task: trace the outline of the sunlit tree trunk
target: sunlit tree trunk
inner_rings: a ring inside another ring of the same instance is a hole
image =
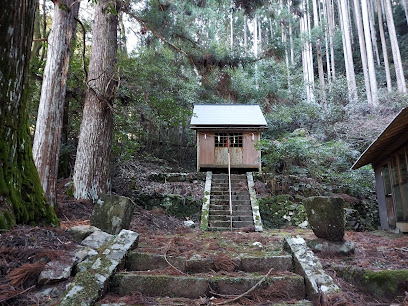
[[[350,100],[355,101],[357,100],[357,90],[355,77],[354,66],[352,55],[352,51],[351,44],[349,24],[348,15],[348,6],[346,1],[342,0],[338,0],[339,7],[340,21],[342,32],[343,46],[346,71],[348,86]]]
[[[406,20],[408,26],[408,1],[406,0],[400,0],[401,4],[404,9]]]
[[[306,89],[306,96],[308,102],[314,102],[313,87],[314,83],[313,70],[313,59],[311,55],[310,30],[309,23],[309,19],[308,8],[305,1],[303,0],[301,8],[303,12],[303,16],[300,19],[300,32],[304,39],[303,44],[302,52],[302,56],[303,76]]]
[[[247,48],[248,50],[248,46],[247,29],[247,17],[248,16],[244,15],[244,23],[243,28],[244,26],[243,30],[244,34],[244,48],[246,55],[248,51]]]
[[[122,11],[119,15],[120,39],[119,49],[120,49],[123,54],[127,54],[127,38],[126,31],[123,19],[123,13]]]
[[[79,3],[74,0],[64,0],[55,5],[51,32],[49,36],[47,58],[43,80],[35,133],[33,145],[33,156],[41,181],[42,186],[51,205],[56,207],[56,188],[58,176],[58,165],[60,148],[66,89],[66,85],[70,55],[71,40],[74,35],[75,22],[74,18],[78,17]]]
[[[329,27],[328,25],[330,21],[329,20],[327,12],[327,2],[328,1],[324,0],[322,4],[323,4],[322,12],[323,16],[323,20],[324,19],[326,23],[325,32],[324,30],[325,40],[325,47],[326,57],[327,75],[327,79],[330,84],[331,80],[331,70],[329,44]]]
[[[378,107],[378,93],[376,76],[374,63],[372,43],[371,44],[372,35],[370,35],[371,28],[370,27],[370,22],[368,14],[368,8],[366,0],[361,0],[361,4],[364,30],[366,50],[367,52],[367,58],[369,78],[370,80],[371,103],[374,107]],[[358,6],[355,11],[360,11]],[[358,5],[358,0],[357,3]]]
[[[360,8],[359,0],[354,0],[355,13],[355,17],[357,26],[360,50],[361,57],[362,61],[362,66],[363,70],[364,80],[366,90],[367,100],[368,104],[372,104],[371,88],[370,84],[370,80],[368,70],[367,54],[365,38],[363,25]]]
[[[386,76],[387,88],[388,92],[392,92],[392,84],[390,71],[386,41],[385,37],[383,19],[383,11],[382,6],[380,0],[377,0],[377,7],[378,21],[380,33],[381,42],[382,46],[382,50],[384,63],[384,67]]]
[[[374,10],[374,6],[375,4],[373,0],[366,0],[367,5],[368,19],[368,23],[370,31],[371,36],[372,46],[375,58],[378,66],[381,66],[381,64],[378,47],[377,42],[377,38],[375,26]]]
[[[289,17],[289,31],[290,49],[290,54],[291,64],[292,66],[295,64],[294,57],[294,52],[293,35],[292,23],[292,19],[293,18]],[[287,4],[288,8],[288,11],[290,14],[291,10],[292,0],[289,0]]]
[[[28,99],[27,80],[31,47],[33,35],[35,12],[39,1],[29,0],[14,0],[12,1],[3,1],[2,6],[3,11],[0,15],[0,73],[1,77],[0,88],[0,214],[0,229],[6,229],[17,223],[31,224],[44,223],[57,225],[58,221],[52,208],[48,203],[41,186],[40,180],[32,156],[31,139],[29,131],[29,122],[26,108]]]
[[[323,65],[323,58],[320,38],[318,38],[316,42],[317,61],[318,65],[319,82],[321,95],[323,101],[326,101],[325,86],[324,72]],[[313,17],[314,23],[314,27],[317,28],[319,27],[319,20],[320,18],[318,12],[318,3],[314,0],[313,1],[313,13],[314,19]]]
[[[231,6],[230,19],[230,50],[233,51],[233,11]]]
[[[259,18],[258,19],[258,35],[259,47],[261,51],[262,54],[263,47],[262,42],[263,44],[262,37],[262,33],[261,22]]]
[[[117,14],[113,14],[110,9],[110,5],[117,6],[116,1],[106,0],[99,0],[96,5],[92,33],[92,45],[89,69],[88,83],[89,87],[86,94],[78,146],[77,151],[73,177],[74,189],[74,196],[77,198],[88,199],[97,199],[99,195],[110,191],[110,164],[112,129],[113,120],[112,115],[112,105],[116,87],[115,73],[117,44],[117,31],[118,19]]]
[[[256,13],[253,22],[254,36],[253,34],[254,51],[254,55],[256,59],[258,56],[258,24],[257,20],[258,20]],[[255,84],[257,90],[259,88],[258,79],[258,66],[256,61],[255,66]]]
[[[287,44],[287,32],[286,27],[285,20],[282,20],[280,21],[281,25],[281,40],[285,50],[285,61],[286,65],[287,77],[288,89],[290,90],[291,85],[290,78],[289,60],[289,56]],[[283,9],[283,0],[280,0],[280,9],[282,15]]]
[[[406,91],[406,85],[403,70],[401,58],[395,29],[393,17],[392,12],[392,8],[390,0],[384,0],[384,7],[386,15],[388,31],[390,39],[396,75],[397,85],[398,91],[405,93]]]
[[[333,0],[327,0],[328,16],[329,37],[330,47],[331,67],[332,74],[331,74],[334,81],[336,78],[335,62],[334,51],[334,30],[335,26],[334,11],[334,5]]]

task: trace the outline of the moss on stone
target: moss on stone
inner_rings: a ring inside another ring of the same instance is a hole
[[[336,270],[344,279],[369,292],[377,297],[386,297],[390,299],[394,299],[398,296],[402,296],[408,285],[408,270],[392,270],[374,271],[361,269],[357,269],[352,267],[337,267]]]
[[[366,288],[375,295],[379,297],[386,296],[389,298],[394,298],[399,295],[403,295],[405,290],[408,286],[408,270],[395,270],[375,271],[365,270],[363,274],[364,283],[366,284]]]
[[[168,214],[179,217],[190,217],[200,212],[201,202],[190,197],[182,197],[178,195],[172,194],[168,195],[162,194],[156,194],[152,195],[142,194],[135,201],[148,209],[152,209],[154,207],[160,207],[164,209]]]

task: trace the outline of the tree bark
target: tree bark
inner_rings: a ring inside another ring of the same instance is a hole
[[[388,92],[392,92],[392,84],[390,71],[386,41],[384,30],[383,15],[383,11],[382,6],[380,0],[377,0],[377,6],[378,22],[379,26],[382,49],[384,64],[384,66],[386,77],[387,88]]]
[[[287,78],[288,90],[290,90],[291,86],[290,76],[289,61],[289,56],[287,44],[287,34],[285,20],[282,20],[280,21],[281,25],[281,40],[285,50],[285,60],[286,66]],[[280,12],[282,15],[283,7],[283,0],[280,0]]]
[[[313,91],[314,87],[313,61],[312,52],[312,48],[310,40],[310,18],[308,6],[306,1],[302,2],[303,15],[300,19],[300,30],[301,34],[303,33],[304,38],[302,52],[302,58],[303,74],[306,90],[306,96],[308,102],[314,102],[314,95]]]
[[[291,63],[292,67],[295,63],[294,58],[293,34],[292,31],[292,16],[290,16],[289,19],[289,30],[290,48],[290,53]],[[288,7],[288,11],[290,15],[291,11],[292,0],[289,0],[287,4]]]
[[[118,16],[110,11],[111,6],[118,7],[117,1],[109,0],[99,0],[95,9],[95,17],[92,32],[92,47],[89,67],[88,88],[86,95],[81,126],[73,177],[74,187],[74,196],[78,199],[89,199],[96,200],[101,193],[105,193],[110,191],[110,167],[111,145],[113,118],[112,113],[112,105],[116,88],[115,71],[117,47],[117,34]]]
[[[247,17],[248,16],[244,15],[244,23],[243,27],[244,37],[244,45],[245,55],[247,55],[247,45],[248,47],[247,38]]]
[[[362,59],[362,66],[366,91],[367,101],[370,106],[372,103],[372,99],[370,81],[368,70],[367,52],[362,19],[360,8],[359,0],[354,0],[355,14],[356,21],[358,33],[359,42],[361,59]]]
[[[408,26],[408,1],[406,0],[402,0],[400,1],[402,6],[403,6],[405,14],[407,24]]]
[[[4,13],[0,15],[0,70],[1,79],[0,86],[0,212],[0,228],[8,228],[16,223],[33,224],[39,223],[58,224],[58,220],[52,208],[48,203],[41,186],[38,174],[32,157],[31,142],[29,131],[29,124],[26,106],[28,97],[26,84],[34,24],[34,17],[38,2],[33,0],[14,0],[12,1],[3,1],[2,9]]]
[[[374,107],[378,107],[379,102],[378,101],[378,92],[376,76],[374,63],[373,52],[373,48],[371,43],[372,35],[370,35],[371,28],[370,27],[370,22],[368,12],[367,0],[361,0],[362,6],[362,13],[364,30],[366,50],[367,52],[367,56],[368,70],[370,82],[371,102]],[[356,10],[360,10],[357,7]]]
[[[256,59],[258,56],[258,24],[257,20],[258,20],[256,13],[255,14],[254,20],[253,22],[254,34],[253,41],[254,39],[253,45],[254,43],[254,55]],[[259,88],[258,79],[258,66],[256,61],[255,64],[255,86],[257,90]]]
[[[330,51],[331,63],[332,79],[335,80],[336,78],[335,64],[334,49],[334,29],[335,25],[334,16],[334,11],[333,7],[334,5],[333,0],[327,0],[328,16],[329,22],[328,20],[329,33]]]
[[[370,31],[371,36],[372,46],[377,64],[379,66],[381,65],[380,60],[378,47],[377,42],[377,38],[375,26],[374,13],[374,1],[370,0],[368,1],[366,0],[367,5],[368,19],[368,24]]]
[[[406,85],[403,70],[400,52],[398,44],[392,12],[392,8],[390,0],[384,0],[384,7],[386,15],[388,30],[389,35],[391,43],[391,47],[393,56],[395,72],[396,72],[397,87],[399,92],[406,93]]]
[[[348,15],[348,8],[347,3],[343,0],[338,0],[339,7],[340,21],[341,26],[342,30],[342,34],[344,50],[344,55],[346,71],[349,94],[350,101],[357,101],[357,90],[355,77],[354,66],[352,55],[352,51],[351,44],[349,24]]]
[[[323,60],[320,37],[318,38],[316,42],[316,48],[317,58],[318,68],[319,82],[322,99],[324,103],[326,101],[325,84],[323,65]],[[319,22],[318,5],[321,5],[316,2],[316,0],[313,0],[313,11],[314,19],[313,17],[314,23],[314,27],[317,28],[319,27]]]
[[[75,23],[74,18],[78,17],[79,3],[74,0],[62,0],[54,6],[54,14],[51,32],[49,36],[49,42],[46,65],[44,71],[40,102],[38,112],[33,148],[33,156],[41,181],[45,193],[51,205],[56,208],[56,188],[58,176],[58,167],[63,119],[66,90],[66,85],[70,55],[71,42],[74,35]]]
[[[329,20],[328,15],[327,0],[324,0],[323,3],[323,10],[322,8],[323,15],[323,19],[324,19],[326,23],[325,30],[325,50],[326,54],[327,78],[328,82],[331,83],[331,66],[329,48],[329,27],[328,25],[330,21]]]
[[[378,97],[377,78],[375,74],[374,60],[373,51],[373,45],[371,40],[377,37],[370,32],[375,29],[370,27],[370,21],[368,11],[368,5],[367,0],[361,0],[361,5],[363,16],[363,22],[364,30],[365,42],[367,53],[368,74],[370,78],[370,82],[371,102],[374,107],[378,107]],[[375,49],[377,49],[378,54],[377,42],[375,45]],[[360,10],[357,6],[355,10]],[[379,57],[378,60],[379,63]]]

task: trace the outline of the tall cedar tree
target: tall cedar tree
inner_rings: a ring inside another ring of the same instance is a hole
[[[88,87],[86,94],[80,133],[73,178],[74,186],[74,196],[79,199],[97,199],[100,194],[108,192],[110,188],[110,165],[112,130],[113,124],[112,105],[117,84],[115,77],[115,73],[117,49],[118,3],[114,0],[101,0],[96,4],[92,34],[92,45],[89,68]]]
[[[52,208],[48,203],[41,186],[38,174],[33,161],[28,118],[26,107],[28,97],[26,83],[34,25],[34,15],[39,1],[33,0],[15,0],[11,1],[3,1],[2,12],[0,16],[0,111],[0,228],[7,228],[17,223],[26,223],[35,224],[39,222],[57,225],[58,221]]]
[[[40,176],[41,183],[48,199],[51,205],[56,208],[56,187],[58,176],[58,166],[63,119],[66,90],[71,41],[75,34],[76,24],[75,18],[78,16],[79,7],[79,3],[74,0],[62,0],[54,6],[54,14],[51,33],[48,40],[47,62],[45,67],[43,80],[35,134],[33,146],[33,154],[35,163]]]

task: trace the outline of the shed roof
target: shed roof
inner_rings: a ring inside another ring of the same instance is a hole
[[[357,169],[365,165],[370,164],[375,164],[382,161],[390,154],[399,148],[403,144],[408,141],[408,107],[401,110],[398,114],[392,121],[383,131],[377,138],[363,153],[355,163],[352,167],[352,169]]]
[[[193,116],[191,120],[191,128],[207,126],[247,126],[266,127],[267,124],[259,105],[233,104],[199,104],[194,106]]]

